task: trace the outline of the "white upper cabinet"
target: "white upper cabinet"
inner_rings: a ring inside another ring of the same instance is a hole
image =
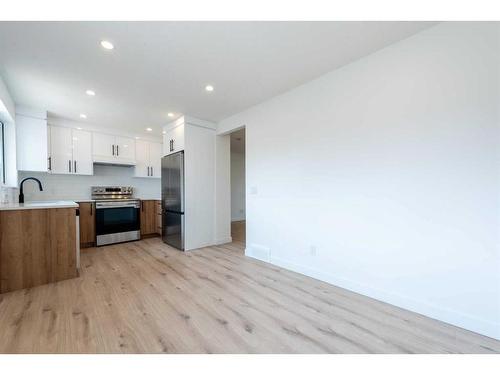
[[[184,128],[185,128],[184,124],[176,124],[176,126],[171,128],[166,128],[166,133],[163,137],[163,154],[168,155],[179,151],[184,150]]]
[[[18,108],[16,108],[16,149],[17,169],[21,171],[28,171],[47,172],[48,166],[48,140],[46,112],[42,111],[21,110],[17,112]]]
[[[92,136],[93,146],[93,158],[95,161],[108,160],[113,160],[115,156],[115,136],[111,135],[93,132]]]
[[[151,173],[151,177],[158,178],[162,177],[161,176],[161,169],[162,147],[162,143],[152,142],[150,144],[150,159]]]
[[[73,156],[73,173],[83,175],[93,175],[92,143],[92,133],[88,131],[72,129],[72,134]]]
[[[134,138],[117,136],[95,132],[93,132],[93,161],[99,163],[134,165],[136,164],[135,149],[135,142]]]
[[[142,140],[137,140],[135,149],[136,151],[136,156],[135,177],[157,178],[161,178],[161,163],[162,145],[161,143],[153,142]]]
[[[135,141],[133,138],[117,136],[115,139],[116,147],[115,153],[118,159],[120,159],[123,163],[136,164],[136,158]]]
[[[149,142],[141,140],[136,140],[136,156],[135,177],[149,177]]]
[[[91,132],[80,130],[57,126],[49,126],[50,141],[49,142],[49,172],[56,174],[70,174],[93,175],[92,147]]]
[[[73,160],[72,153],[72,145],[71,128],[52,126],[48,126],[50,143],[49,152],[49,164],[48,169],[50,173],[61,174],[70,174]]]

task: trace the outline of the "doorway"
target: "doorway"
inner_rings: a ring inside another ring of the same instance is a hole
[[[233,242],[241,243],[244,245],[246,241],[246,203],[245,172],[245,127],[230,134],[230,164],[231,186],[231,235]]]

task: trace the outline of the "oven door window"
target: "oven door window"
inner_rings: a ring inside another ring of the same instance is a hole
[[[101,208],[96,210],[96,234],[99,235],[135,231],[140,230],[139,213],[139,209],[132,207],[120,207],[116,208]]]

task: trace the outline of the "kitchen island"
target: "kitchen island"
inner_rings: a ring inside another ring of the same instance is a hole
[[[46,201],[42,202],[35,202],[4,204],[0,205],[0,293],[4,293],[73,278],[78,276],[77,265],[78,258],[77,249],[77,215],[78,204],[71,201]]]

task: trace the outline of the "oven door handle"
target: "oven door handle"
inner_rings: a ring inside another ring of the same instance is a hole
[[[125,204],[117,205],[102,205],[98,203],[96,203],[96,210],[106,209],[119,208],[140,208],[140,204],[138,203],[123,205]]]

